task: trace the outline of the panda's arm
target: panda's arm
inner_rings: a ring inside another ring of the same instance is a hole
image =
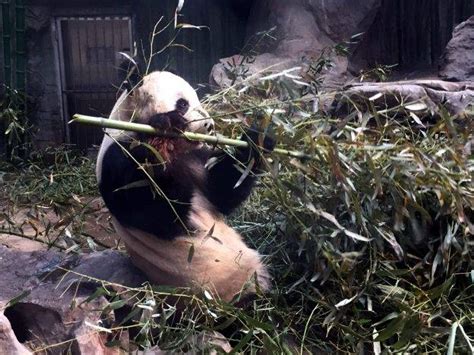
[[[146,147],[137,147],[133,149],[128,149],[129,154],[122,149],[118,144],[112,144],[105,153],[102,161],[101,176],[99,183],[99,188],[106,204],[113,216],[124,226],[131,227],[153,234],[160,238],[171,239],[187,232],[187,216],[190,209],[191,201],[198,178],[193,170],[194,161],[182,161],[178,164],[169,164],[164,170],[162,165],[157,164],[147,168],[156,185],[151,184],[149,178],[138,166],[136,160],[140,163],[147,161],[152,161],[153,155],[145,151]]]
[[[255,174],[261,173],[264,160],[261,149],[250,146],[250,148],[238,148],[232,156],[221,151],[217,153],[212,157],[216,162],[209,164],[207,187],[207,198],[216,208],[220,212],[224,214],[229,214],[246,200],[251,192],[256,180]],[[259,132],[248,130],[242,138],[252,143],[258,141]],[[264,140],[264,148],[269,151],[273,149],[275,145],[274,140],[267,135]],[[243,173],[249,166],[251,169],[246,177],[241,181],[243,177]]]

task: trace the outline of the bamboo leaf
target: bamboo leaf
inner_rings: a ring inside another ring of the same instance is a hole
[[[251,172],[255,163],[255,158],[252,158],[248,164],[245,170],[233,188],[235,189],[239,187],[248,176]]]
[[[114,190],[114,192],[118,192],[118,191],[131,189],[145,187],[149,187],[150,185],[150,184],[149,180],[145,179],[143,180],[141,180],[130,183],[123,186]]]

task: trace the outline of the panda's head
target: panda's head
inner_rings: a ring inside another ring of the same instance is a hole
[[[130,121],[147,124],[152,117],[169,113],[179,114],[186,122],[186,131],[210,134],[214,131],[214,122],[206,111],[201,105],[195,91],[187,81],[180,77],[170,72],[164,71],[157,71],[141,77],[128,76],[125,82],[125,89],[112,111],[110,118],[125,121]]]
[[[192,132],[207,133],[211,133],[214,127],[214,123],[207,113],[202,107],[195,91],[187,81],[177,75],[164,71],[157,71],[143,77],[141,84],[132,91],[132,95],[134,104],[134,114],[137,122],[141,122],[146,123],[152,116],[163,113],[176,112],[182,116],[187,122],[186,130]]]

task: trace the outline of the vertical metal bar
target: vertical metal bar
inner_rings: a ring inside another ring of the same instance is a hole
[[[83,90],[87,87],[84,83],[84,69],[85,65],[84,60],[88,61],[86,57],[88,55],[84,52],[85,48],[83,48],[83,43],[81,36],[82,28],[86,23],[79,20],[75,21],[71,19],[70,23],[74,22],[75,26],[75,31],[69,39],[71,41],[76,41],[78,52],[78,63],[77,63],[79,70],[79,75],[77,76],[78,73],[74,71],[78,67],[75,67],[73,72],[71,76],[74,76],[74,79],[79,78],[81,80],[74,80],[74,86],[70,89],[79,89]],[[86,35],[87,38],[87,32]]]
[[[68,123],[70,115],[69,114],[67,97],[65,93],[66,85],[65,63],[64,58],[64,47],[62,31],[63,31],[62,22],[64,21],[60,18],[54,19],[53,25],[55,29],[55,41],[57,48],[57,60],[59,72],[59,79],[60,83],[59,87],[60,103],[64,127],[64,131],[66,135],[65,139],[66,143],[71,144],[71,134],[70,127]]]
[[[134,18],[130,17],[129,17],[127,21],[128,23],[128,33],[129,37],[128,41],[130,46],[130,53],[133,54],[134,54],[134,37],[135,28],[134,30],[135,22]]]
[[[4,66],[5,83],[7,86],[11,86],[12,78],[11,47],[11,32],[10,9],[10,0],[3,0],[1,8],[2,8],[3,36]]]
[[[19,91],[24,92],[26,87],[26,45],[25,26],[26,28],[25,19],[25,7],[22,0],[15,0],[15,52],[16,56],[15,77],[15,86]]]
[[[87,49],[88,47],[89,54],[86,53],[86,64],[87,78],[87,82],[90,84],[94,79],[98,77],[97,66],[92,66],[92,63],[87,62],[93,58],[91,58],[92,54],[92,48],[95,44],[90,42],[90,37],[91,39],[92,35],[96,30],[95,26],[95,22],[92,20],[87,20],[82,24],[86,26],[85,31],[86,37],[85,42]]]
[[[68,132],[66,123],[64,121],[64,106],[62,96],[62,88],[61,77],[62,79],[61,67],[59,51],[58,36],[58,29],[57,20],[53,19],[51,22],[51,31],[53,47],[54,57],[54,62],[56,82],[57,94],[59,105],[59,110],[63,125],[62,126],[62,138],[63,136],[66,143],[67,137]]]

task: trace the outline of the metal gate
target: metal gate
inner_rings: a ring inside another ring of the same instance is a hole
[[[70,17],[66,18],[58,18],[56,23],[58,38],[59,61],[61,76],[62,105],[65,122],[69,121],[74,113],[77,113],[107,117],[116,101],[118,82],[117,68],[119,61],[118,52],[122,51],[129,52],[132,46],[131,19],[127,17]],[[78,125],[66,125],[67,141],[85,150],[95,144],[99,144],[102,138],[102,133],[99,129]]]

